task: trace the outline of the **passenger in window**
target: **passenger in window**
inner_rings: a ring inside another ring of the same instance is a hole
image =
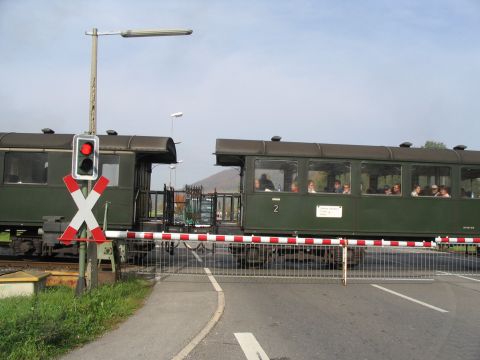
[[[254,190],[256,191],[260,191],[260,181],[259,179],[255,179],[254,186]]]
[[[383,191],[384,195],[391,195],[392,193],[391,189],[389,185],[385,185]]]
[[[308,193],[316,193],[314,181],[313,180],[309,180],[308,182],[307,189]]]
[[[391,194],[394,195],[401,195],[401,185],[398,183],[396,183],[395,185],[394,183]]]
[[[274,191],[275,189],[273,182],[269,179],[268,179],[266,174],[262,174],[259,180],[260,184],[260,190],[270,191]]]
[[[344,184],[343,187],[343,194],[350,194],[351,192],[350,185],[348,184]]]
[[[335,180],[334,185],[334,187],[333,192],[336,193],[343,193],[343,189],[340,181],[339,180]]]
[[[445,186],[441,185],[439,188],[439,189],[438,195],[435,196],[439,197],[450,198],[450,196],[448,192],[448,188]]]
[[[417,197],[421,195],[421,188],[418,184],[414,185],[413,190],[411,194],[412,197]]]
[[[438,196],[439,192],[438,191],[438,186],[434,184],[431,187],[431,192],[430,196]]]
[[[299,191],[298,185],[297,181],[293,181],[295,182],[292,182],[291,187],[291,192],[293,192],[298,193]]]

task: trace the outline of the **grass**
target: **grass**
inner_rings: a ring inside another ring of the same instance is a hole
[[[467,252],[469,254],[476,254],[477,248],[477,246],[475,245],[452,245],[451,247],[450,245],[449,251],[459,253],[463,253]]]
[[[75,347],[90,341],[112,328],[130,315],[141,306],[145,298],[150,292],[151,286],[148,282],[139,280],[132,280],[125,282],[103,286],[80,298],[76,298],[72,289],[63,287],[57,288],[51,288],[32,297],[19,297],[0,300],[0,359],[12,360],[29,359],[53,359]]]
[[[0,232],[0,242],[10,242],[10,236],[9,232]]]

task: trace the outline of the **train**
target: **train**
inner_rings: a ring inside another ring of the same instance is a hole
[[[290,236],[364,239],[379,238],[395,240],[432,241],[439,235],[454,237],[467,237],[478,233],[480,226],[480,151],[469,151],[462,144],[452,149],[413,148],[407,141],[396,147],[289,142],[283,142],[280,137],[274,137],[269,141],[230,139],[217,139],[215,152],[217,165],[240,168],[240,199],[241,207],[236,232],[255,235],[286,235]],[[262,263],[270,254],[234,245],[232,251],[237,254],[239,262]],[[363,255],[360,249],[349,251],[349,264],[357,265]],[[339,265],[339,255],[324,250],[320,255],[328,262]]]
[[[78,255],[78,247],[76,243],[70,246],[64,246],[57,240],[77,211],[75,204],[61,179],[72,172],[72,146],[73,134],[56,134],[49,130],[42,133],[0,133],[0,197],[1,201],[0,214],[0,232],[8,232],[13,255],[51,256],[60,255]],[[108,135],[99,135],[100,145],[98,172],[109,179],[108,187],[92,211],[102,226],[107,218],[108,228],[121,230],[134,229],[141,230],[152,222],[148,213],[150,198],[150,191],[152,164],[171,164],[177,161],[176,147],[173,140],[168,137],[138,136],[123,136],[109,130]]]
[[[145,231],[206,232],[224,234],[342,238],[373,238],[430,241],[437,236],[466,237],[477,234],[480,227],[480,151],[469,151],[463,145],[450,149],[413,148],[410,143],[402,143],[398,147],[291,142],[281,141],[280,136],[267,140],[217,139],[215,149],[216,165],[239,169],[239,192],[204,194],[201,189],[189,187],[180,191],[165,187],[161,192],[149,188],[153,164],[171,164],[176,162],[176,149],[173,139],[166,137],[101,135],[99,174],[107,176],[111,182],[93,212],[98,220],[108,219],[108,229]],[[15,254],[55,255],[69,250],[75,252],[75,246],[65,247],[58,243],[58,235],[76,210],[61,180],[70,170],[73,135],[0,133],[0,200],[0,231],[10,231],[11,246]],[[254,246],[247,247],[233,244],[230,249],[241,265],[265,263],[275,250],[280,255],[295,251],[286,247],[264,251]],[[315,254],[327,262],[337,264],[342,260],[332,250],[324,249]],[[349,264],[358,263],[363,255],[361,249],[350,249]]]

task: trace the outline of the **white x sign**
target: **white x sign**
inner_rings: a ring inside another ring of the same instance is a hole
[[[106,241],[105,235],[99,225],[92,212],[93,207],[109,183],[109,180],[103,176],[100,177],[87,197],[86,199],[82,193],[79,186],[70,174],[62,178],[78,208],[78,210],[76,214],[65,231],[59,239],[62,242],[68,245],[74,240],[80,240],[75,238],[76,235],[83,222],[86,222],[87,226],[96,242],[99,243]]]

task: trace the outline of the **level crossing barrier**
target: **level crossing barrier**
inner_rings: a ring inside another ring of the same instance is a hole
[[[315,278],[341,280],[346,283],[347,279],[372,281],[391,280],[433,280],[438,271],[471,274],[479,274],[478,258],[474,256],[465,257],[463,253],[443,250],[440,241],[408,241],[349,239],[339,238],[335,239],[290,237],[230,235],[151,232],[106,231],[107,239],[122,239],[128,244],[142,244],[142,246],[128,247],[130,252],[137,251],[130,259],[135,259],[136,268],[142,271],[164,274],[204,274],[203,268],[207,267],[217,276],[306,278]]]
[[[436,270],[439,275],[480,276],[480,237],[437,237],[435,240],[438,250],[438,257]]]

